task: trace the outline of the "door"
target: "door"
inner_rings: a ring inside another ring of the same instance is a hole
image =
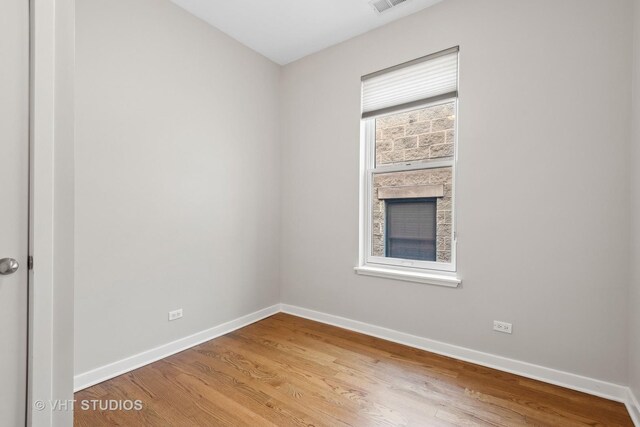
[[[29,0],[0,0],[0,182],[2,186],[0,195],[0,426],[20,426],[25,424],[26,404],[27,365],[28,270],[27,266],[28,252],[29,103]]]

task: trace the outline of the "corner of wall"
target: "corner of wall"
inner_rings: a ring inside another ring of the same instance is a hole
[[[629,385],[632,393],[635,397],[636,415],[640,415],[640,410],[637,399],[640,394],[640,265],[639,261],[640,255],[640,210],[640,70],[640,0],[633,0],[633,32],[634,36],[632,56],[633,60],[632,103],[632,129],[630,145],[631,177],[631,207],[632,211],[631,238],[631,277],[629,293]]]
[[[286,115],[284,114],[285,108],[284,94],[285,84],[285,71],[286,65],[278,65],[278,113],[278,133],[277,138],[278,142],[277,146],[279,151],[278,156],[279,161],[278,168],[278,202],[279,210],[278,233],[279,238],[277,251],[278,250],[278,300],[280,304],[283,300],[284,277],[283,272],[285,267],[283,254],[284,252],[284,242],[283,233],[285,229],[284,224],[284,214],[285,210],[284,201],[284,170],[283,166],[285,162],[284,156],[285,154],[285,119]]]

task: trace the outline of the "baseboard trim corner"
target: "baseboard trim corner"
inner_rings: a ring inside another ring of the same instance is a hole
[[[342,317],[287,304],[281,304],[282,312],[350,330],[405,345],[445,356],[522,376],[616,401],[629,405],[629,395],[630,391],[628,387],[546,367],[445,343]]]
[[[631,388],[628,388],[628,395],[627,399],[625,403],[629,412],[633,422],[634,422],[635,426],[640,427],[640,404],[638,399]]]
[[[81,374],[75,375],[74,380],[74,393],[81,390],[131,371],[205,342],[231,332],[275,314],[281,311],[280,303],[246,315],[194,334],[140,353]]]

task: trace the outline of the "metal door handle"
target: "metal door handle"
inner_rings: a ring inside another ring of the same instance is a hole
[[[14,273],[18,270],[19,266],[19,264],[15,259],[11,258],[2,258],[4,259],[0,259],[0,275],[9,275]]]

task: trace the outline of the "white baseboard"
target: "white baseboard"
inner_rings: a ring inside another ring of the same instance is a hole
[[[429,339],[358,321],[334,315],[286,304],[277,304],[195,334],[75,376],[74,381],[74,390],[78,391],[128,372],[166,357],[233,331],[277,313],[282,312],[324,323],[449,357],[503,371],[624,403],[628,410],[636,426],[640,427],[640,404],[629,387],[624,386],[533,364]]]
[[[74,377],[74,391],[78,391],[120,375],[169,356],[233,331],[277,313],[280,311],[280,304],[274,305],[200,332],[140,353],[84,373],[79,374]]]
[[[438,354],[537,380],[624,403],[629,404],[630,391],[628,387],[537,365],[462,347],[441,342],[346,318],[286,304],[281,304],[281,311],[286,313],[350,330]]]
[[[633,421],[637,427],[640,427],[640,404],[638,399],[633,392],[629,387],[628,391],[628,395],[627,399],[625,403]]]

